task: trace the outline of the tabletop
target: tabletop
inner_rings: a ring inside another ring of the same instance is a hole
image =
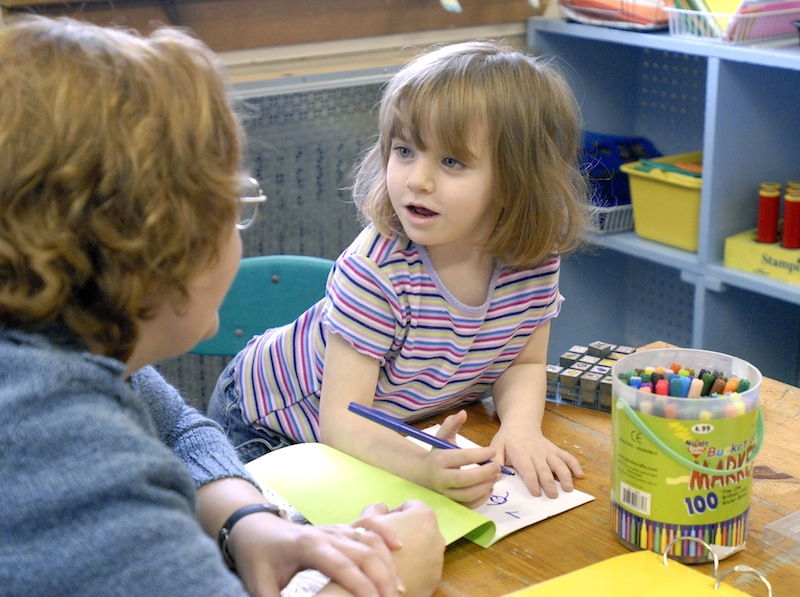
[[[597,498],[591,502],[516,532],[488,548],[482,548],[464,538],[447,547],[442,582],[434,597],[499,596],[630,551],[617,540],[611,528],[610,482],[612,460],[611,414],[564,404],[548,403],[543,423],[545,436],[580,459],[586,477],[576,482],[576,487]],[[721,571],[737,565],[754,567],[767,577],[776,596],[796,595],[800,586],[800,561],[789,563],[763,549],[764,526],[800,509],[800,443],[796,437],[800,430],[800,389],[774,380],[763,379],[760,394],[765,426],[764,443],[755,462],[748,532],[745,549],[719,562]],[[487,446],[499,425],[490,398],[468,406],[468,420],[460,433],[476,443]],[[728,574],[724,581],[753,596],[767,595],[766,589],[753,574]],[[714,567],[710,563],[693,566],[711,575]],[[654,343],[643,348],[666,348],[666,343]]]

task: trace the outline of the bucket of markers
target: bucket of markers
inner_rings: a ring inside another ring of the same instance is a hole
[[[747,530],[754,460],[763,441],[763,419],[758,401],[762,376],[758,369],[742,359],[715,352],[690,349],[659,349],[638,352],[620,359],[612,368],[612,479],[611,496],[613,529],[619,541],[631,549],[646,549],[662,554],[671,543],[670,555],[683,563],[702,563],[727,557],[744,548]],[[678,537],[689,537],[695,540],[671,542]],[[712,555],[702,543],[712,547]]]

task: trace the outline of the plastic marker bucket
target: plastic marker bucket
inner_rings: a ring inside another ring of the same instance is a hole
[[[619,541],[631,549],[647,549],[661,554],[676,537],[691,537],[695,540],[676,541],[669,550],[675,559],[687,563],[708,562],[713,557],[701,542],[710,545],[718,559],[723,559],[744,548],[747,532],[754,459],[763,441],[763,420],[758,400],[762,376],[758,369],[741,359],[715,352],[687,349],[659,349],[638,352],[620,359],[612,368],[612,527]],[[649,367],[667,367],[676,362],[696,373],[704,369],[720,371],[724,376],[750,380],[750,388],[736,396],[689,398],[664,396],[644,392],[622,382],[618,375]]]

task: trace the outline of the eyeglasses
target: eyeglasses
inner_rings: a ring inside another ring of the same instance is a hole
[[[267,197],[260,184],[256,179],[249,177],[244,177],[240,186],[239,209],[239,218],[236,225],[239,230],[249,229],[257,217],[259,205],[266,203]]]

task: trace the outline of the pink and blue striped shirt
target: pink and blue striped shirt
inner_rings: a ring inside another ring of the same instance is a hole
[[[402,238],[382,236],[369,225],[337,260],[328,281],[326,297],[290,324],[255,337],[237,357],[235,376],[245,422],[271,429],[297,441],[319,441],[319,405],[326,338],[331,333],[340,333],[356,350],[379,361],[381,365],[373,406],[404,420],[420,418],[480,398],[515,359],[538,324],[558,315],[563,300],[558,289],[560,259],[556,256],[530,271],[496,267],[483,306],[464,306],[448,292],[436,274],[424,248]]]

